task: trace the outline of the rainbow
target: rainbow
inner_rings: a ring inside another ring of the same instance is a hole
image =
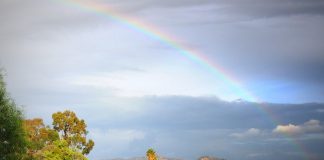
[[[89,2],[83,2],[76,0],[60,0],[65,4],[77,7],[83,10],[87,10],[95,13],[101,16],[104,16],[114,20],[123,24],[129,28],[136,31],[141,33],[166,45],[176,50],[185,57],[189,59],[206,68],[225,84],[234,94],[240,98],[248,101],[259,102],[259,100],[245,89],[229,72],[216,63],[209,60],[210,59],[200,52],[192,48],[186,46],[180,43],[176,38],[161,31],[156,27],[150,24],[144,23],[136,19],[122,14],[116,11],[111,7],[106,4],[101,4],[88,1]]]
[[[134,30],[154,39],[176,50],[185,57],[191,60],[204,67],[220,79],[239,97],[245,100],[253,102],[257,102],[261,104],[259,108],[269,115],[272,121],[276,125],[281,124],[279,120],[271,111],[266,105],[266,103],[262,103],[262,101],[251,93],[240,84],[231,74],[222,67],[216,63],[212,61],[202,53],[181,43],[174,37],[163,32],[156,27],[151,24],[148,24],[129,16],[127,16],[114,10],[113,7],[106,4],[96,3],[92,1],[68,0],[57,0],[66,5],[88,11],[104,17],[112,19],[125,25],[130,29]],[[294,138],[286,135],[297,148],[301,150],[304,154],[306,159],[312,159],[314,158],[301,143]]]

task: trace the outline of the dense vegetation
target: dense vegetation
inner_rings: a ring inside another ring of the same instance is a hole
[[[21,159],[26,160],[87,160],[86,155],[90,153],[94,146],[94,141],[90,140],[87,140],[86,136],[88,132],[86,129],[86,124],[84,120],[77,117],[75,113],[71,111],[57,112],[52,115],[53,122],[51,127],[44,124],[42,119],[38,118],[32,119],[23,119],[23,115],[21,111],[9,96],[6,90],[2,75],[0,73],[0,160],[17,160]]]
[[[2,76],[0,73],[0,157],[1,159],[10,160],[14,160],[21,159],[24,154],[26,150],[26,145],[25,132],[23,128],[23,118],[22,113],[17,107],[13,100],[9,97],[6,91],[5,84]]]
[[[61,159],[69,160],[82,159],[87,159],[85,155],[89,154],[93,147],[95,143],[91,140],[87,140],[86,136],[87,134],[86,125],[84,120],[78,118],[74,112],[70,111],[66,111],[62,112],[57,112],[52,115],[53,121],[53,128],[44,125],[43,120],[38,118],[24,121],[24,128],[27,133],[27,153],[23,159],[54,159],[52,160]]]

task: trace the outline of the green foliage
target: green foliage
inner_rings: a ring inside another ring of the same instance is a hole
[[[95,143],[91,140],[87,141],[86,136],[87,134],[86,125],[83,119],[79,119],[74,112],[70,111],[66,110],[68,111],[54,113],[52,116],[54,129],[59,132],[62,138],[67,142],[70,147],[76,149],[80,150],[83,154],[89,154],[89,153],[92,149]]]
[[[87,143],[86,134],[87,134],[86,127],[84,120],[79,120],[75,113],[71,111],[65,111],[63,112],[57,112],[52,115],[53,119],[53,129],[48,126],[45,126],[42,119],[37,118],[29,120],[24,120],[24,127],[27,133],[28,147],[27,154],[24,158],[24,160],[44,160],[42,159],[51,160],[83,160],[87,158],[84,155],[89,153],[92,149],[95,143],[90,139]]]
[[[0,74],[0,159],[10,160],[14,160],[21,159],[25,151],[26,144],[25,135],[22,123],[23,123],[22,118],[22,112],[18,109],[16,105],[13,101],[8,95],[6,91],[5,85],[1,73]]]
[[[39,118],[34,118],[36,119],[25,120],[24,123],[24,127],[27,133],[26,138],[28,142],[27,147],[27,155],[23,158],[27,160],[31,159],[35,159],[35,154],[45,146],[48,145],[52,144],[55,140],[59,140],[59,136],[57,132],[49,127],[44,125],[43,120]]]
[[[87,160],[87,158],[81,153],[69,147],[68,142],[64,140],[56,140],[51,144],[46,146],[41,150],[37,153],[36,153],[35,157],[36,159],[47,160]]]
[[[71,111],[57,112],[52,115],[53,121],[53,129],[44,125],[43,120],[38,118],[29,120],[23,120],[22,112],[17,107],[11,98],[7,94],[2,75],[0,74],[0,160],[17,160],[21,159],[26,160],[88,160],[84,155],[88,154],[93,149],[94,143],[91,139],[87,141],[86,137],[87,133],[85,121],[79,118]]]

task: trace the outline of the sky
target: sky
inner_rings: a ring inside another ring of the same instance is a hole
[[[158,1],[154,0],[92,0],[91,3],[113,11],[115,17],[110,14],[96,11],[94,5],[87,5],[90,0],[0,0],[0,67],[4,73],[8,91],[13,99],[24,108],[26,118],[42,117],[48,125],[52,113],[69,109],[74,111],[87,122],[90,136],[97,143],[89,158],[94,159],[105,159],[144,156],[146,149],[153,146],[160,155],[192,160],[204,155],[209,155],[233,160],[240,159],[324,159],[324,118],[324,2],[319,0],[171,0]],[[128,19],[139,22],[154,32],[133,25],[127,24]],[[155,32],[167,37],[167,41],[152,36]],[[193,58],[183,53],[183,50],[199,54]],[[210,67],[207,63],[214,64],[219,67]],[[177,45],[170,45],[170,40]],[[204,57],[201,61],[194,59]]]

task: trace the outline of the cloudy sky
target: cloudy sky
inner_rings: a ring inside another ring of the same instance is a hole
[[[0,0],[0,67],[4,72],[8,90],[17,103],[23,106],[27,118],[40,117],[50,124],[50,116],[53,112],[70,109],[88,122],[89,136],[95,140],[96,145],[89,158],[96,159],[143,156],[148,147],[154,147],[160,155],[194,160],[203,155],[211,155],[232,160],[241,159],[324,159],[324,103],[324,2],[320,0],[168,0],[161,1],[149,0],[92,0],[91,3],[106,8],[112,8],[117,15],[140,22],[174,39],[182,46],[198,51],[210,62],[218,65],[236,82],[240,84],[240,89],[265,103],[251,102],[236,89],[232,83],[224,79],[212,69],[184,55],[164,41],[159,40],[133,26],[128,25],[113,18],[108,14],[96,12],[94,7],[87,4],[88,0]]]

